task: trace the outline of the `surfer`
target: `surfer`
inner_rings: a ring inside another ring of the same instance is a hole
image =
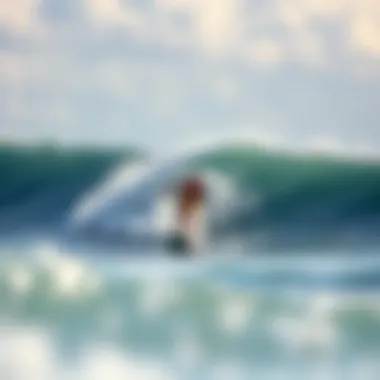
[[[178,212],[179,226],[185,231],[189,231],[195,214],[203,205],[205,198],[205,191],[203,181],[197,177],[193,177],[186,180],[181,184],[179,194]]]
[[[202,179],[196,176],[193,176],[180,183],[177,198],[177,223],[176,227],[177,231],[171,242],[171,247],[177,251],[186,251],[193,250],[199,242],[202,234],[202,224],[199,218],[204,210],[206,198],[206,189]]]

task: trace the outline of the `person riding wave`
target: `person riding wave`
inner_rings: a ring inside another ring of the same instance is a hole
[[[206,190],[205,185],[201,178],[196,176],[192,176],[180,183],[177,195],[177,224],[176,222],[177,231],[172,242],[174,247],[179,250],[191,250],[195,248],[199,242],[199,240],[202,236],[202,223],[200,218],[204,209],[206,198]]]

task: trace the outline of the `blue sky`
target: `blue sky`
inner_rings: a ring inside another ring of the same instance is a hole
[[[164,148],[205,135],[236,134],[243,133],[254,138],[285,140],[298,145],[346,146],[350,149],[380,150],[380,1],[374,0],[75,0],[2,0],[0,7],[0,139],[24,142],[50,140],[65,143],[125,144],[136,143]]]

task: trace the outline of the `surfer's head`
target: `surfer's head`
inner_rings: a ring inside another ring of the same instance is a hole
[[[201,201],[204,199],[205,195],[205,184],[203,180],[198,176],[191,176],[187,178],[180,184],[180,196],[189,200],[189,201],[193,200],[194,201]]]

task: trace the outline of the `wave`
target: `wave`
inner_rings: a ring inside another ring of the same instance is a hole
[[[257,145],[220,145],[193,154],[186,164],[189,170],[216,170],[231,178],[242,200],[254,197],[260,200],[258,205],[244,207],[228,226],[228,231],[222,231],[222,235],[238,236],[260,248],[280,249],[284,247],[341,246],[361,247],[380,244],[378,233],[380,226],[380,162],[369,160],[277,151]],[[124,161],[126,166],[140,159],[143,155],[137,149],[121,150],[83,149],[70,150],[61,148],[21,148],[2,146],[0,150],[0,175],[5,178],[0,187],[0,226],[2,230],[14,231],[23,226],[34,226],[51,227],[62,223],[78,199],[98,185]],[[169,165],[169,171],[176,168]]]
[[[2,179],[0,186],[0,231],[5,232],[14,232],[21,228],[50,226],[59,225],[66,216],[74,203],[90,188],[100,182],[103,177],[116,165],[123,161],[129,162],[140,157],[140,153],[133,149],[123,149],[71,148],[48,146],[27,147],[8,145],[1,145],[0,150],[0,175]]]
[[[238,147],[231,147],[214,152],[203,158],[202,165],[210,165],[224,171],[233,178],[244,197],[255,192],[261,201],[260,208],[248,209],[235,224],[236,231],[250,233],[257,241],[264,240],[270,245],[279,247],[290,241],[308,245],[324,243],[339,245],[343,242],[364,245],[377,241],[377,232],[380,226],[380,165],[379,161],[313,154],[294,154],[275,151],[266,148]]]

